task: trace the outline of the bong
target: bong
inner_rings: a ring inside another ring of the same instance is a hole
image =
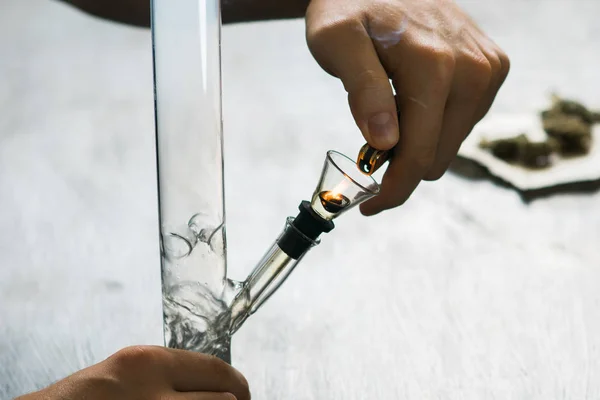
[[[221,21],[219,0],[152,0],[152,27],[153,49],[161,259],[165,344],[169,347],[191,350],[212,354],[230,363],[230,337],[276,291],[311,248],[318,244],[320,235],[334,229],[333,220],[355,206],[378,194],[379,186],[362,165],[362,173],[353,160],[333,150],[327,153],[321,176],[310,200],[300,202],[298,216],[286,218],[284,229],[243,283],[227,280],[225,223],[221,95]],[[380,166],[382,160],[379,155],[363,149],[361,159],[372,159]]]

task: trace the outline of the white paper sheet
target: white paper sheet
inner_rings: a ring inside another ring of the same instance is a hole
[[[551,167],[539,170],[534,170],[519,166],[510,164],[494,156],[488,151],[479,147],[480,140],[485,139],[492,140],[511,137],[524,133],[532,141],[543,141],[546,137],[540,116],[533,114],[494,114],[490,115],[480,122],[463,144],[459,152],[459,156],[474,161],[483,166],[493,175],[523,191],[537,190],[566,184],[600,180],[600,125],[595,125],[593,132],[593,142],[589,154],[581,157],[565,158],[558,156],[553,156]]]

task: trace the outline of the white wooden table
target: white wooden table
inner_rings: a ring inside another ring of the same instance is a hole
[[[403,208],[368,219],[354,213],[344,218],[294,273],[284,288],[233,339],[233,363],[248,377],[255,399],[477,399],[599,399],[600,387],[600,194],[565,194],[524,204],[516,193],[485,180],[470,180],[450,173],[439,182],[424,184]],[[42,386],[102,359],[127,344],[161,344],[160,274],[158,256],[150,40],[149,31],[98,21],[49,0],[2,0],[0,8],[0,398],[5,399]],[[311,194],[325,151],[331,147],[354,155],[362,141],[350,117],[341,85],[318,68],[305,47],[302,21],[226,27],[223,44],[228,230],[231,275],[242,279],[282,227],[285,216],[295,214],[298,202]],[[600,107],[600,56],[600,2],[592,0],[475,0],[461,2],[512,56],[513,71],[492,112],[534,110],[543,105],[552,88]],[[257,193],[278,189],[275,202],[267,205]]]

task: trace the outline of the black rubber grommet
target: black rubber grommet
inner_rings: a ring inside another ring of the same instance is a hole
[[[299,207],[299,213],[281,237],[278,242],[279,247],[289,256],[294,259],[301,257],[314,243],[322,233],[327,233],[334,229],[335,225],[332,221],[326,220],[320,216],[313,210],[308,201],[302,201]]]

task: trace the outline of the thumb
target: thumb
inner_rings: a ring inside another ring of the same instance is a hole
[[[319,64],[327,71],[340,78],[348,94],[348,99],[351,111],[355,121],[367,142],[373,147],[382,150],[388,150],[395,146],[399,138],[399,130],[396,103],[388,76],[380,61],[371,39],[362,24],[338,23],[328,26],[320,26],[311,32],[308,38],[309,46],[313,55]]]

